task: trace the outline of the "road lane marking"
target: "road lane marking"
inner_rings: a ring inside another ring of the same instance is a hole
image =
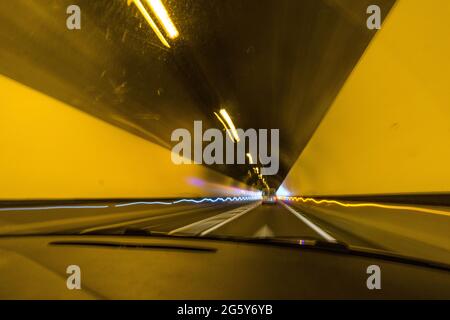
[[[107,225],[102,225],[82,230],[79,234],[84,234],[92,232],[122,227],[150,221],[155,220],[168,218],[181,215],[189,214],[199,209],[195,208],[194,209],[190,209],[186,211],[166,213],[155,215],[148,217],[138,219],[122,221],[115,223]],[[205,209],[212,208],[212,206],[208,207],[201,207],[201,209]]]
[[[167,234],[170,234],[168,235],[191,229],[195,227],[200,226],[206,223],[215,219],[216,219],[224,214],[232,214],[234,213],[239,209],[243,207],[240,207],[215,215],[214,216],[203,219],[184,226],[171,231]]]
[[[261,203],[259,202],[255,205],[251,206],[251,207],[246,209],[240,213],[239,213],[224,221],[200,233],[200,236],[203,236],[215,230],[232,221],[240,217],[246,213],[254,209],[260,205]]]
[[[262,238],[273,237],[274,235],[273,231],[266,225],[265,225],[259,229],[253,236],[258,238]]]
[[[337,242],[337,240],[331,236],[330,235],[315,224],[309,220],[300,213],[282,201],[280,203],[288,210],[292,213],[308,226],[325,239],[330,242]]]
[[[201,236],[206,234],[235,219],[249,211],[257,207],[260,204],[259,201],[256,205],[254,204],[239,207],[229,211],[223,212],[217,215],[198,221],[192,223],[182,227],[173,230],[168,233],[169,235],[181,232],[190,232],[187,230],[191,230],[191,232],[195,232],[196,228],[201,230],[206,228],[206,230],[201,231],[200,234]],[[219,223],[215,223],[214,219],[219,221],[224,218],[227,218]],[[208,228],[208,224],[213,224],[213,227]]]
[[[47,232],[50,232],[64,230],[68,228],[72,229],[74,228],[78,229],[83,227],[76,224],[95,223],[97,224],[102,223],[111,223],[111,221],[107,222],[103,222],[103,220],[110,219],[121,219],[130,218],[130,214],[142,216],[142,214],[148,213],[148,209],[145,210],[135,211],[131,212],[117,212],[99,215],[93,215],[86,217],[73,217],[43,221],[39,222],[24,223],[13,225],[15,224],[0,225],[0,234],[7,234],[27,232],[28,233],[33,232],[37,232],[43,229]]]

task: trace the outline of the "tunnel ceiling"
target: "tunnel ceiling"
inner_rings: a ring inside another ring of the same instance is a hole
[[[168,0],[164,2],[180,34],[179,40],[169,49],[163,46],[137,10],[125,0],[77,0],[82,12],[82,30],[70,31],[66,28],[66,8],[74,1],[48,0],[30,1],[29,0],[2,1],[0,13],[0,73],[5,75],[146,139],[168,148],[174,146],[170,139],[172,131],[177,128],[192,128],[194,120],[202,120],[204,128],[222,127],[212,113],[222,107],[226,108],[239,128],[280,129],[280,169],[278,175],[268,178],[269,185],[277,188],[309,140],[351,71],[359,59],[375,33],[366,28],[366,9],[373,1],[367,0]],[[214,169],[248,183],[248,165],[215,165]],[[381,8],[384,17],[393,5],[394,0],[376,1]]]

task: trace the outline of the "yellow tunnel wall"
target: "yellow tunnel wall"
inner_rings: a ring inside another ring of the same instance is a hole
[[[340,195],[450,192],[450,21],[450,0],[423,1],[419,0],[399,0],[346,82],[321,124],[287,176],[280,189],[295,195]]]
[[[171,151],[154,144],[111,125],[3,76],[0,76],[0,200],[103,198],[155,198],[217,196],[236,196],[248,194],[247,187],[243,184],[200,165],[174,165],[171,160]]]

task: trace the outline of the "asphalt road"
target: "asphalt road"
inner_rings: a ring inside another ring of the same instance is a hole
[[[276,205],[262,204],[258,202],[240,201],[235,202],[159,204],[133,203],[100,203],[69,206],[37,206],[11,210],[0,208],[0,234],[67,233],[121,233],[125,229],[139,229],[155,233],[203,236],[262,237],[287,237],[301,239],[315,238],[327,241],[338,241],[353,246],[384,250],[415,257],[443,262],[450,264],[450,222],[448,209],[425,206],[406,208],[400,205],[389,208],[370,207],[350,208],[337,205],[321,205],[279,201]],[[437,214],[424,212],[423,210],[436,210]]]
[[[151,230],[157,230],[162,225],[169,229],[181,226],[216,215],[221,212],[228,211],[241,206],[247,202],[203,203],[180,203],[171,205],[155,203],[150,204],[129,202],[121,203],[103,202],[103,203],[67,205],[38,205],[23,207],[0,207],[0,234],[22,234],[90,231],[108,229],[115,227],[142,227]]]
[[[243,216],[235,220],[212,232],[212,234],[224,234],[233,236],[268,237],[274,236],[279,237],[321,237],[316,232],[280,204],[264,204],[266,205],[261,205],[247,213]]]

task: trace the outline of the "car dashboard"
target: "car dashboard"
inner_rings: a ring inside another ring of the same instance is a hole
[[[87,235],[83,236],[39,236],[3,237],[0,241],[0,298],[7,299],[248,299],[415,299],[450,298],[450,273],[445,270],[367,257],[356,256],[344,253],[289,246],[206,239],[129,236],[106,236]],[[368,266],[379,266],[381,273],[381,290],[372,290],[367,287]],[[68,266],[79,266],[82,288],[70,290],[67,285],[68,277]]]

